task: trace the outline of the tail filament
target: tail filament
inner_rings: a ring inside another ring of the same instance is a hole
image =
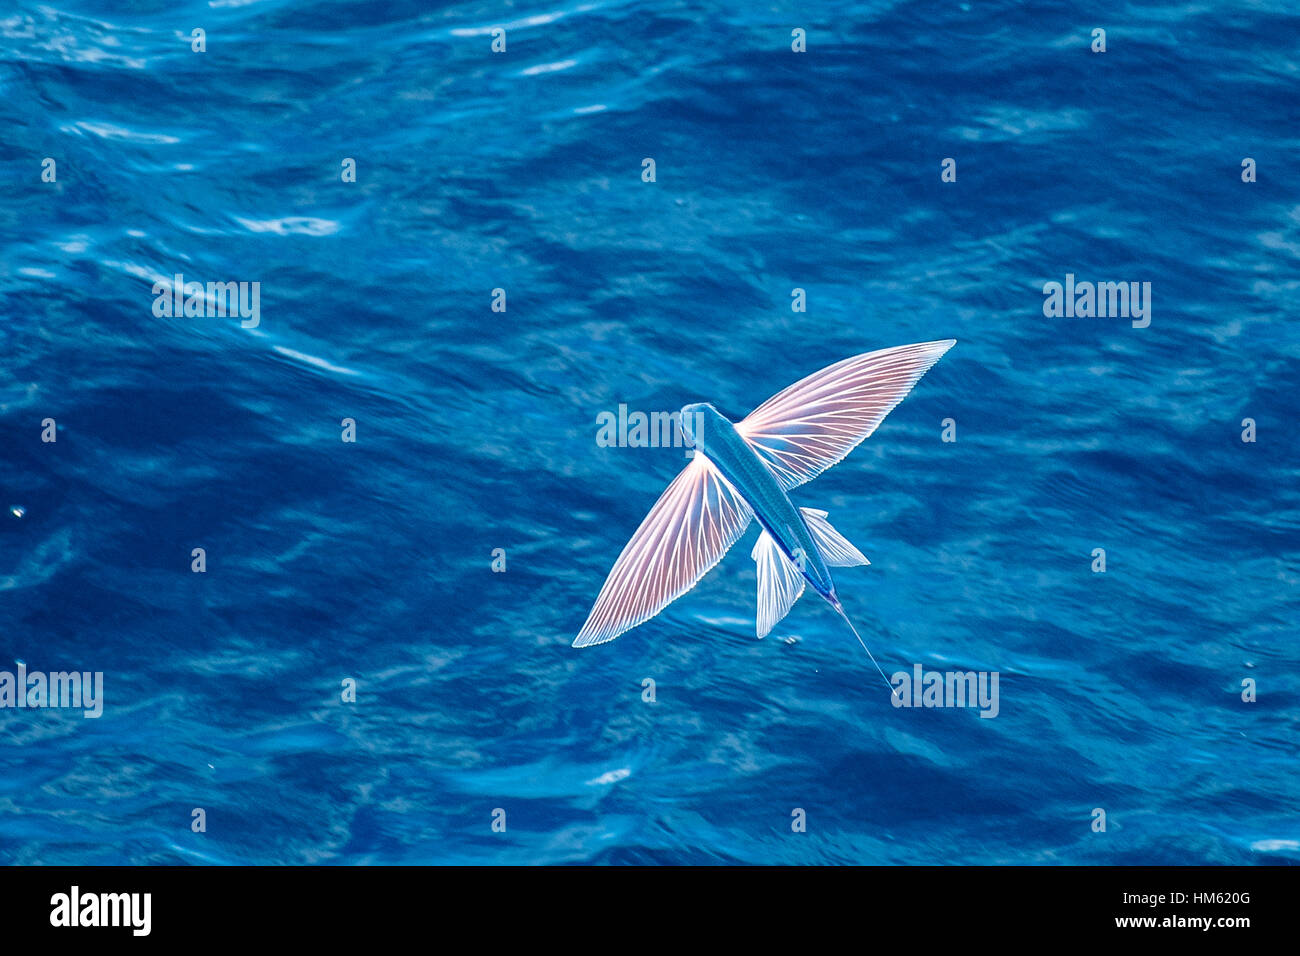
[[[836,600],[832,605],[844,620],[872,662],[891,691],[891,696],[901,698],[898,691],[887,678],[884,672],[859,634],[840,603]]]

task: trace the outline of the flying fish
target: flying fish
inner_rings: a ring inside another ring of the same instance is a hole
[[[956,340],[952,339],[900,346],[850,357],[806,377],[773,396],[735,424],[706,402],[686,405],[680,413],[696,454],[659,498],[619,556],[572,646],[583,647],[604,643],[645,622],[695,586],[756,520],[762,529],[750,556],[757,564],[757,635],[761,639],[784,617],[809,585],[840,615],[875,662],[841,604],[829,568],[868,565],[868,559],[829,523],[827,511],[794,505],[788,494],[843,459],[874,430]]]

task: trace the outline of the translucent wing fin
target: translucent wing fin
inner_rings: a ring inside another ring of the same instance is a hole
[[[846,567],[866,565],[870,563],[863,554],[828,522],[827,511],[803,507],[799,509],[824,561],[828,567]]]
[[[757,609],[756,628],[758,637],[763,638],[787,613],[803,592],[805,587],[805,578],[779,548],[772,537],[764,529],[750,556],[756,561],[757,579]]]
[[[698,453],[663,493],[618,557],[573,647],[584,647],[609,641],[647,620],[690,589],[720,560],[747,528],[753,512],[702,453]]]
[[[851,357],[815,373],[777,393],[735,426],[773,471],[785,490],[801,485],[838,462],[873,432],[923,375],[954,343],[955,339],[901,346]]]

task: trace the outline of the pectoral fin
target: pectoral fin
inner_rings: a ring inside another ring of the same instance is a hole
[[[808,508],[800,508],[806,524],[827,566],[834,567],[843,567],[868,565],[869,561],[856,547],[835,530],[827,520],[827,511]]]
[[[698,453],[663,493],[617,559],[583,627],[573,644],[578,648],[610,641],[625,631],[652,618],[674,600],[691,589],[742,535],[751,520],[752,510],[702,453]]]
[[[805,578],[767,532],[763,531],[751,554],[757,565],[757,636],[762,639],[785,616],[804,590]]]
[[[900,346],[851,357],[806,377],[773,396],[735,426],[770,468],[786,491],[805,483],[840,461],[873,432],[933,364],[956,342],[952,339]]]

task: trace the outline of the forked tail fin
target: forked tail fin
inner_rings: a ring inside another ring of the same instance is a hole
[[[890,689],[892,697],[898,697],[898,691],[891,683],[850,620],[839,601],[835,599],[829,599],[832,606],[846,622],[855,637],[879,672],[882,678]]]

